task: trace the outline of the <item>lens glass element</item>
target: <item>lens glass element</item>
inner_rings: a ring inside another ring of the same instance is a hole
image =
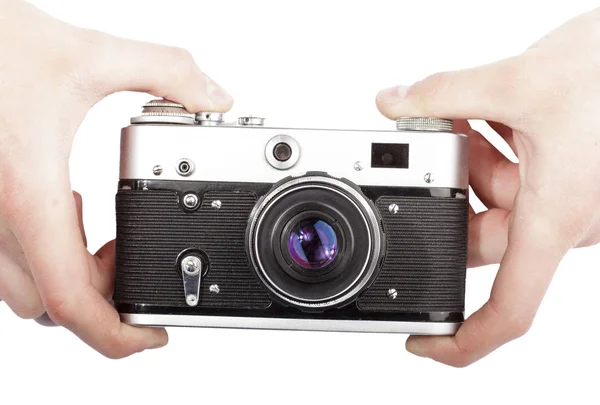
[[[273,150],[273,154],[276,159],[281,162],[285,162],[289,160],[291,157],[292,153],[292,149],[290,145],[284,142],[283,142],[276,144]]]
[[[338,239],[335,231],[331,225],[320,219],[316,219],[301,220],[292,230],[288,238],[288,247],[290,255],[295,262],[302,267],[308,269],[320,269],[326,266],[336,258],[338,251]]]

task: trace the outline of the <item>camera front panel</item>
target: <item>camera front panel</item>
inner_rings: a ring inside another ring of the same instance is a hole
[[[374,201],[386,242],[376,274],[367,287],[343,305],[323,311],[302,311],[272,295],[258,277],[248,255],[247,227],[256,204],[274,185],[257,183],[222,183],[155,181],[122,181],[117,197],[117,269],[114,300],[120,312],[126,313],[186,315],[223,315],[241,317],[266,317],[316,319],[362,319],[428,322],[461,322],[463,317],[468,204],[463,190],[437,190],[379,187],[364,187],[363,194]],[[179,260],[183,251],[197,250],[206,256],[208,267],[201,280],[199,300],[195,307],[188,306],[184,292]],[[190,209],[184,206],[184,196],[192,192],[199,197],[197,209]]]

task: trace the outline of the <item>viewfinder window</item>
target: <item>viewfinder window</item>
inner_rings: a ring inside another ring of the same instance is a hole
[[[390,168],[405,169],[409,168],[409,144],[399,144],[377,143],[372,143],[371,162],[371,168]]]

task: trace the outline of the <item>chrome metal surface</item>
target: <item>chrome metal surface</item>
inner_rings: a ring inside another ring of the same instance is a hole
[[[377,267],[382,247],[382,236],[377,217],[370,204],[356,189],[341,181],[330,177],[314,176],[306,176],[293,179],[283,184],[265,195],[253,212],[252,219],[249,227],[248,238],[250,258],[258,276],[269,290],[284,300],[297,306],[311,308],[317,307],[322,308],[332,307],[349,299],[359,293],[371,278]],[[258,235],[263,219],[273,204],[289,193],[304,189],[314,189],[317,188],[325,189],[336,193],[350,201],[362,215],[365,225],[370,232],[369,237],[368,256],[359,275],[347,288],[336,295],[325,299],[313,300],[297,297],[282,289],[270,278],[264,268],[260,258],[256,253],[258,249]]]
[[[387,297],[392,300],[397,298],[398,294],[397,290],[392,288],[387,291]]]
[[[222,205],[222,204],[220,200],[215,200],[211,202],[211,207],[216,209],[220,209]]]
[[[193,307],[197,306],[199,298],[202,270],[202,260],[196,256],[191,255],[183,258],[180,263],[182,274],[184,291],[184,295],[187,305]]]
[[[247,116],[245,117],[239,117],[238,120],[238,125],[245,126],[264,126],[265,119],[260,117]]]
[[[391,204],[390,204],[388,208],[389,212],[393,214],[397,214],[398,213],[400,208],[399,208],[398,204],[393,203]]]
[[[264,155],[268,163],[274,168],[280,170],[286,170],[291,168],[299,161],[301,151],[298,142],[290,136],[286,135],[277,135],[268,141],[265,147]],[[274,152],[275,147],[280,143],[284,143],[290,146],[291,152],[290,158],[285,161],[281,161],[276,158]]]
[[[424,177],[424,181],[428,184],[430,184],[434,182],[434,177],[432,173],[426,173]]]
[[[194,163],[189,159],[185,158],[178,160],[175,167],[176,172],[181,176],[187,177],[192,175],[194,171],[195,167]]]
[[[354,163],[354,166],[353,166],[356,171],[361,171],[363,170],[363,166],[362,162],[357,161],[357,162]]]
[[[209,287],[209,292],[213,294],[218,294],[220,291],[220,287],[216,284],[214,284]]]
[[[217,112],[200,112],[195,115],[195,119],[199,125],[204,126],[215,126],[223,124],[224,120],[223,117],[223,113]]]
[[[263,329],[318,331],[390,333],[406,333],[418,335],[452,335],[456,333],[462,323],[436,322],[407,322],[385,321],[351,320],[299,319],[275,318],[239,317],[207,316],[180,315],[136,314],[122,313],[121,318],[124,322],[135,325],[160,327],[171,326],[205,327],[226,328]]]
[[[155,100],[151,100],[143,106],[142,115],[131,119],[131,124],[178,124],[191,125],[195,123],[195,114],[191,113],[185,109],[183,105],[178,103],[163,99],[159,99]]]
[[[445,119],[430,117],[401,117],[396,120],[396,128],[400,131],[422,131],[445,132],[453,132],[453,121]]]
[[[432,188],[424,180],[424,173],[435,173],[435,187],[468,189],[468,138],[464,135],[448,133],[428,132],[425,137],[423,132],[321,130],[305,129],[288,129],[261,127],[223,126],[207,127],[199,126],[132,125],[123,129],[121,141],[121,158],[120,179],[155,179],[152,169],[159,161],[164,168],[160,180],[275,183],[288,176],[298,176],[310,171],[326,172],[336,177],[343,177],[361,186],[417,187]],[[374,168],[370,167],[372,143],[404,143],[410,145],[409,169],[384,168]],[[272,166],[266,158],[265,146],[272,138],[285,133],[298,143],[301,155],[295,165],[284,172]],[[188,177],[182,177],[175,170],[177,161],[185,156],[195,163],[195,171]],[[354,167],[355,162],[363,162],[363,170],[357,171]]]
[[[155,165],[153,168],[153,174],[157,176],[161,175],[163,171],[163,170],[162,166],[158,165]]]
[[[188,193],[183,196],[183,200],[184,206],[190,209],[195,209],[198,205],[199,199],[197,195],[193,193]]]

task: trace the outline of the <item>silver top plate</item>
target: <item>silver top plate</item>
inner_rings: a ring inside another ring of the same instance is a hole
[[[310,171],[321,171],[336,177],[344,177],[358,185],[468,189],[468,138],[464,135],[447,132],[330,130],[326,129],[300,129],[247,126],[155,125],[145,124],[128,126],[122,130],[120,173],[120,179],[150,179],[192,181],[274,183],[289,175],[298,176]],[[298,143],[301,152],[297,163],[286,171],[273,167],[265,157],[265,147],[274,136],[288,135]],[[371,168],[372,143],[400,143],[409,145],[409,169]],[[177,164],[183,158],[189,159],[194,165],[194,172],[186,177],[177,173]],[[158,175],[153,174],[153,168],[159,164],[164,170]]]

